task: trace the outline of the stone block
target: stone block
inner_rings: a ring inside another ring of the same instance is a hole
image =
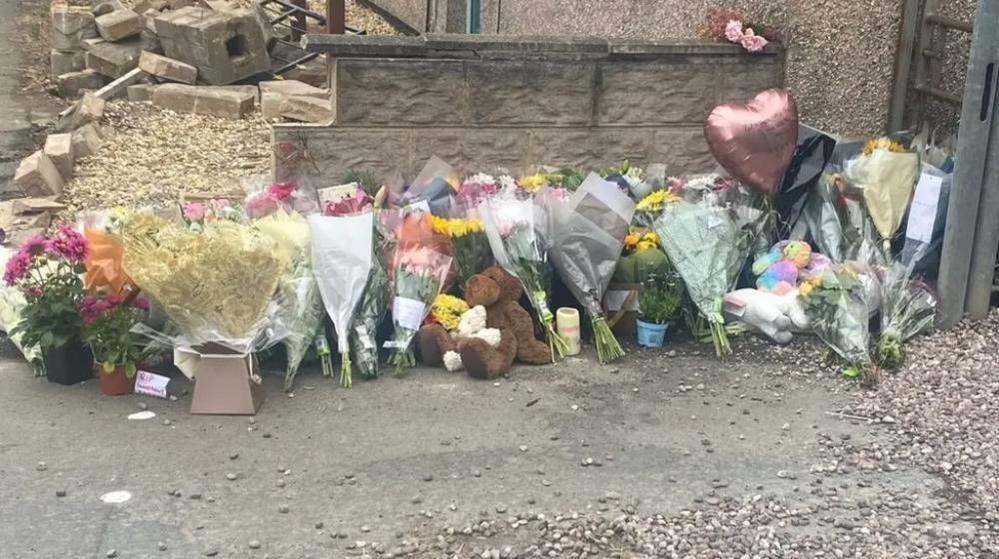
[[[143,52],[140,57],[139,64],[139,68],[151,75],[163,80],[193,85],[196,81],[197,77],[197,68],[188,64],[163,56],[149,52]]]
[[[198,7],[187,7],[166,13],[156,18],[156,29],[166,56],[197,67],[200,80],[213,85],[229,84],[251,76],[269,71],[270,63],[266,41],[253,9],[248,9],[220,12]]]
[[[166,6],[171,10],[179,10],[183,8],[194,6],[196,4],[196,0],[166,0]]]
[[[653,136],[652,129],[614,128],[594,128],[539,128],[530,130],[530,149],[528,157],[529,164],[586,169],[602,169],[626,160],[642,165],[650,160]]]
[[[165,84],[158,87],[153,93],[152,100],[153,104],[173,111],[185,113],[205,114],[228,118],[237,119],[254,110],[255,102],[255,97],[248,93],[218,88],[175,84]]]
[[[74,162],[75,161],[72,146],[72,133],[64,133],[62,134],[51,134],[47,138],[43,148],[43,152],[51,161],[59,171],[64,180],[68,180],[72,177]]]
[[[297,66],[288,70],[281,75],[288,80],[296,80],[318,88],[325,88],[328,84],[329,76],[325,61],[321,58]]]
[[[103,132],[98,124],[93,123],[80,127],[72,132],[72,138],[73,152],[76,159],[87,157],[94,155],[99,151],[102,145]]]
[[[527,171],[529,148],[529,135],[524,129],[470,128],[462,129],[439,129],[417,130],[413,132],[412,157],[416,172],[434,154],[455,166],[462,175],[480,172],[485,169],[506,169],[518,176]]]
[[[469,106],[472,101],[465,85],[465,71],[462,61],[336,59],[334,71],[336,96],[335,103],[336,120],[339,125],[359,125],[364,126],[399,125],[461,126],[469,124]]]
[[[329,124],[333,119],[330,98],[321,98],[302,96],[289,96],[282,101],[280,107],[279,112],[282,117],[303,122],[318,123]]]
[[[466,75],[472,124],[481,126],[520,125],[584,126],[592,123],[594,98],[593,92],[595,65],[588,63],[555,63],[539,60],[518,61],[505,60],[501,61],[471,61],[466,64]]]
[[[57,195],[62,192],[64,184],[62,176],[51,160],[40,149],[23,160],[18,167],[15,174],[14,183],[21,188],[23,192],[29,196],[42,196]]]
[[[108,81],[106,77],[92,70],[87,69],[79,72],[70,72],[57,76],[56,81],[57,92],[61,97],[68,98],[76,98],[82,95],[86,90],[94,91],[98,90],[105,85]]]
[[[81,49],[84,40],[98,37],[94,14],[85,7],[71,7],[64,4],[56,4],[51,7],[50,11],[52,30],[52,48],[65,51]]]
[[[617,62],[602,64],[597,118],[600,125],[661,125],[680,122],[691,123],[701,123],[716,104],[715,92],[720,89],[718,66],[710,63],[699,64],[681,63],[674,64],[655,62]]]
[[[261,91],[261,96],[260,105],[262,116],[266,119],[271,120],[281,118],[281,105],[285,98],[286,97],[278,93]]]
[[[226,86],[214,86],[215,89],[237,92],[243,94],[247,94],[252,96],[254,100],[254,108],[260,97],[260,91],[258,87],[254,85],[228,85]]]
[[[85,69],[85,54],[82,50],[74,51],[61,51],[52,49],[50,53],[51,75],[53,81],[56,81],[58,76],[72,72],[77,72]]]
[[[151,101],[152,95],[158,85],[152,84],[135,84],[137,85],[132,85],[127,88],[127,97],[130,102],[146,102]]]
[[[678,127],[670,129],[660,129],[654,133],[652,161],[667,165],[667,174],[696,174],[713,172],[718,166],[706,142],[701,125],[692,127]]]
[[[140,44],[143,51],[149,52],[162,55],[163,53],[162,44],[157,35],[153,32],[144,29],[140,34]]]
[[[91,0],[92,11],[95,16],[101,16],[115,11],[124,10],[125,8],[123,4],[118,0]]]
[[[720,104],[732,102],[745,102],[764,90],[781,86],[781,80],[779,60],[774,57],[769,57],[749,64],[745,62],[721,65],[720,70],[722,87],[717,88],[716,104]]]
[[[31,198],[20,198],[12,200],[12,213],[15,215],[27,215],[38,214],[48,212],[59,212],[65,210],[67,206],[58,202],[52,197],[33,197]]]
[[[405,129],[388,130],[328,127],[312,125],[274,125],[273,130],[276,156],[275,166],[276,180],[286,180],[299,176],[309,176],[317,188],[335,185],[345,169],[370,169],[379,176],[391,176],[395,173],[400,173],[405,177],[413,177],[418,171],[409,156],[412,132]]]
[[[78,101],[71,115],[71,122],[70,129],[74,130],[85,125],[99,122],[103,115],[107,101],[90,92],[84,94],[80,101]]]
[[[117,43],[104,42],[95,44],[87,49],[87,67],[112,79],[120,77],[137,67],[139,58],[142,51],[141,39],[136,37]]]
[[[263,81],[258,84],[262,95],[266,93],[272,93],[284,96],[292,96],[313,97],[319,99],[330,99],[331,95],[330,90],[320,88],[295,80],[275,80],[273,81]]]
[[[143,70],[136,68],[134,69],[95,92],[96,96],[106,101],[116,98],[125,96],[129,86],[136,84],[142,81],[152,79]]]
[[[114,42],[122,40],[139,34],[144,29],[143,20],[135,11],[127,9],[116,10],[96,17],[96,23],[99,35],[107,41]]]

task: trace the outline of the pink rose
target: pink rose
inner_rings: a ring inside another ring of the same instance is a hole
[[[736,20],[730,20],[725,28],[725,38],[731,42],[736,43],[741,41],[743,37],[743,22]]]
[[[205,204],[194,202],[191,203],[187,203],[183,208],[184,217],[190,221],[196,222],[205,219],[206,209]]]
[[[765,37],[758,35],[757,36],[751,28],[747,29],[740,42],[741,46],[750,52],[757,52],[763,49],[768,43],[767,39]]]

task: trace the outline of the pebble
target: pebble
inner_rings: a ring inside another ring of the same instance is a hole
[[[278,513],[286,514],[290,511],[290,507],[287,505],[280,505],[278,509]]]
[[[432,474],[428,474],[423,477],[423,481],[426,482],[431,482],[434,480],[434,476]]]
[[[169,419],[164,419],[162,423],[164,426],[168,426],[172,425],[172,421]]]
[[[46,463],[46,462],[41,461],[43,462],[38,462],[36,466],[36,471],[42,472],[47,471],[48,467]]]
[[[166,543],[164,542],[159,542],[157,546],[159,551],[167,551],[168,547]]]
[[[209,557],[213,557],[217,556],[219,552],[217,549],[211,548],[204,552],[204,556]]]
[[[231,473],[227,473],[225,476],[227,480],[232,481],[236,480],[238,478],[237,474]]]
[[[57,490],[55,493],[56,497],[63,498],[61,497],[66,497],[67,493],[65,490]]]
[[[148,409],[148,405],[144,402],[139,402],[137,405],[138,409],[144,411]]]
[[[115,558],[119,555],[117,550],[112,548],[113,549],[109,549],[105,554],[105,557],[110,558]]]
[[[315,529],[320,530],[324,528],[324,523],[322,522],[318,522],[314,524]]]
[[[235,460],[239,458],[239,453],[233,453],[229,455],[229,459],[231,460]]]
[[[257,540],[250,540],[248,543],[248,547],[255,550],[261,548],[261,544],[262,543]]]

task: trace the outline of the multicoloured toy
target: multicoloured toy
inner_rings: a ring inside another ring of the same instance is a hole
[[[818,271],[828,266],[829,261],[822,255],[814,254],[809,244],[803,241],[781,241],[773,246],[769,252],[755,261],[752,269],[754,274],[758,276],[757,287],[760,291],[782,295],[789,293],[797,287],[799,278],[804,279],[814,276]]]

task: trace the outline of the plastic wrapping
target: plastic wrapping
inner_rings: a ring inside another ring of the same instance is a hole
[[[912,274],[930,279],[937,277],[941,257],[944,233],[954,175],[929,165],[923,165],[923,170],[916,188],[907,218],[905,240],[899,257],[901,261],[911,267]]]
[[[624,354],[603,318],[602,302],[604,293],[614,274],[635,209],[635,203],[613,183],[609,183],[592,172],[568,202],[552,208],[550,256],[563,281],[590,316],[600,361],[608,362]]]
[[[218,344],[240,353],[259,351],[281,341],[287,334],[286,325],[281,323],[279,310],[285,302],[276,297],[277,287],[287,266],[274,241],[249,226],[220,219],[205,225],[201,234],[151,214],[139,213],[130,216],[122,226],[120,237],[125,252],[124,269],[142,289],[157,301],[180,331],[179,336],[169,336],[176,347],[191,348],[208,344]]]
[[[396,252],[396,267],[393,285],[392,316],[394,329],[393,338],[383,346],[392,350],[389,362],[400,371],[404,368],[415,366],[415,356],[411,348],[412,341],[427,315],[436,296],[441,292],[452,261],[451,257],[434,251],[430,248],[410,246],[407,250]]]
[[[39,346],[28,346],[22,341],[23,333],[13,330],[22,322],[24,310],[28,303],[24,295],[18,287],[9,286],[4,282],[0,282],[0,330],[6,333],[8,338],[23,355],[27,361],[36,368],[36,373],[40,374],[42,370],[42,354]],[[0,269],[6,269],[8,261],[16,252],[4,247],[0,247]]]
[[[410,185],[403,198],[402,204],[408,206],[420,206],[426,203],[426,209],[437,216],[449,216],[450,210],[451,198],[460,185],[460,178],[456,169],[434,155],[427,163]]]
[[[519,279],[530,302],[543,326],[551,348],[553,362],[557,355],[564,355],[565,342],[554,330],[554,316],[549,306],[549,296],[546,288],[545,269],[547,252],[542,245],[543,241],[538,234],[535,204],[532,200],[521,200],[508,195],[487,200],[479,206],[479,211],[493,255],[497,263],[509,273]]]
[[[766,221],[766,213],[753,205],[758,199],[742,188],[733,186],[720,193],[712,191],[704,194],[699,202],[684,201],[667,206],[655,226],[665,251],[687,287],[688,296],[709,324],[716,351],[719,356],[729,354],[730,350],[725,332],[722,305],[724,296],[733,289],[743,265],[757,245],[761,230]]]
[[[322,326],[325,315],[318,285],[311,264],[311,235],[308,222],[299,213],[289,213],[280,208],[274,213],[257,221],[253,224],[259,231],[273,240],[282,259],[288,266],[282,275],[277,291],[286,303],[281,309],[282,320],[287,324],[288,336],[283,340],[287,353],[287,364],[284,387],[287,392],[291,389],[301,363],[318,335],[324,335]],[[322,356],[324,369],[328,371],[329,367],[327,356]]]
[[[323,301],[336,330],[342,363],[341,384],[349,388],[352,383],[350,364],[349,332],[358,306],[361,302],[371,271],[372,264],[373,214],[369,212],[357,216],[333,217],[314,215],[307,218],[312,232],[312,253],[313,267]]]
[[[880,283],[881,328],[876,349],[876,356],[879,363],[888,368],[896,368],[902,364],[904,358],[903,344],[912,338],[932,329],[936,310],[936,298],[928,286],[922,282],[910,279],[914,265],[919,259],[919,254],[907,265],[897,261],[886,269]]]
[[[854,267],[847,265],[839,265],[824,272],[819,276],[802,285],[799,291],[799,297],[814,333],[847,363],[847,376],[855,376],[868,369],[871,363],[869,347],[870,339],[869,324],[872,305],[867,295],[867,288]]]
[[[383,210],[375,212],[375,227],[373,239],[373,253],[371,274],[350,333],[350,342],[353,364],[364,379],[376,379],[380,370],[379,349],[377,339],[378,329],[387,312],[392,295],[389,270],[397,243],[396,235],[404,213],[400,210]]]
[[[879,148],[866,155],[861,155],[847,166],[846,178],[852,187],[861,191],[869,214],[882,238],[890,241],[901,223],[909,205],[919,173],[919,156],[914,153],[899,153]]]
[[[862,203],[853,192],[848,191],[845,179],[833,169],[823,176],[809,195],[802,213],[802,221],[807,227],[807,234],[815,251],[826,255],[835,263],[855,261],[873,264],[883,264],[885,260],[884,254],[877,242],[877,232],[873,223]],[[804,236],[800,230],[791,236],[799,239]]]

